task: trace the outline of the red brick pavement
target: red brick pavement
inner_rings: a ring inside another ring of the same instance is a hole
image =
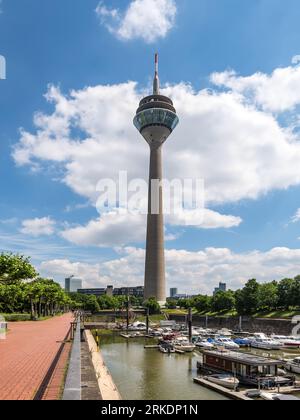
[[[34,398],[35,394],[42,383],[55,357],[61,346],[61,343],[65,338],[72,320],[72,314],[68,314],[48,320],[37,322],[27,322],[9,323],[9,331],[6,340],[0,340],[0,400],[30,400]],[[45,399],[55,399],[58,397],[68,356],[68,346],[62,351],[62,356],[51,378],[50,389],[46,390]]]

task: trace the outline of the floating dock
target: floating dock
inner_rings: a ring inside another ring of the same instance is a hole
[[[203,378],[194,378],[194,382],[200,385],[218,393],[227,397],[230,399],[235,400],[250,401],[254,401],[246,396],[245,393],[241,392],[235,392],[230,390],[226,388],[208,381]]]

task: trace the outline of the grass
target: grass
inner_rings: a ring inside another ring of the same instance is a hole
[[[287,311],[283,311],[263,312],[259,312],[253,315],[253,317],[259,318],[278,319],[290,319],[297,315],[300,316],[300,311],[298,310],[289,310]]]
[[[250,316],[254,318],[279,319],[290,319],[296,316],[300,316],[300,309],[293,309],[295,310],[281,311],[272,311],[258,312]],[[210,312],[201,312],[193,311],[194,316],[195,315],[213,317],[220,317],[224,318],[231,317],[235,317],[239,316],[236,311]],[[180,315],[182,316],[187,315],[188,312],[185,310],[175,309],[177,310],[166,310],[165,312],[171,315]]]
[[[11,313],[13,314],[6,314],[0,313],[0,317],[3,317],[5,322],[25,322],[32,321],[31,316],[31,315],[27,313],[25,314]],[[44,321],[53,318],[52,316],[47,316],[45,317],[41,317],[36,320],[38,321]],[[56,314],[55,316],[61,316],[62,314],[58,313],[60,314]]]

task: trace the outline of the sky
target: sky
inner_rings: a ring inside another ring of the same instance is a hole
[[[168,287],[177,287],[180,293],[211,293],[221,280],[234,290],[241,287],[253,276],[262,282],[300,275],[300,54],[299,31],[300,6],[298,0],[254,0],[247,2],[236,0],[79,0],[1,0],[0,5],[0,55],[6,59],[6,79],[0,81],[0,251],[18,252],[31,257],[40,274],[60,281],[72,274],[83,278],[85,287],[143,285],[146,227],[146,217],[114,208],[99,212],[96,207],[98,181],[105,179],[117,180],[120,171],[127,171],[129,180],[148,178],[149,149],[132,123],[140,99],[151,91],[154,52],[159,52],[162,92],[172,98],[181,122],[164,147],[164,174],[167,179],[203,179],[205,187],[205,211],[188,210],[180,216],[166,217],[166,259]]]

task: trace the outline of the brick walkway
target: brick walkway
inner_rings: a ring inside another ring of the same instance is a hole
[[[32,400],[41,385],[68,331],[72,318],[71,313],[63,316],[54,318],[46,321],[34,322],[9,323],[9,332],[6,340],[0,341],[0,400]],[[60,360],[52,376],[50,384],[50,388],[46,390],[45,399],[57,399],[59,395],[65,368],[68,357],[68,348],[71,346],[66,346],[62,353]]]

